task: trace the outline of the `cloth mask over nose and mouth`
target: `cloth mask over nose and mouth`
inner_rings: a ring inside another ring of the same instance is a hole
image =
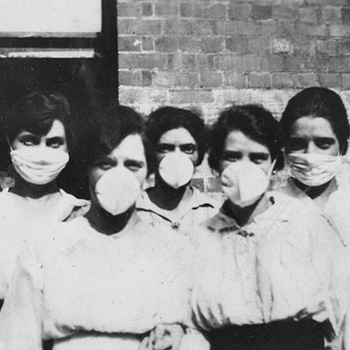
[[[131,171],[122,167],[116,167],[105,172],[97,182],[95,188],[95,193],[98,201],[102,208],[109,213],[114,216],[124,213],[135,204],[141,192],[141,184]]]
[[[194,173],[194,166],[192,162],[188,156],[181,154],[172,153],[164,157],[159,164],[158,172],[164,182],[175,189],[177,189],[185,185],[190,182]]]
[[[223,191],[231,202],[241,207],[246,207],[253,204],[264,194],[268,187],[273,166],[272,164],[271,171],[267,174],[255,163],[238,161],[231,164],[225,168],[221,175],[221,183]]]
[[[324,155],[326,154],[308,153],[302,154],[296,153],[292,153],[286,156],[286,161],[289,168],[291,172],[292,176],[302,183],[308,186],[319,186],[324,184],[330,181],[336,175],[337,171],[341,165],[342,161],[342,157],[338,155],[339,156]]]
[[[59,149],[53,149],[47,148],[43,149],[31,148],[23,148],[15,150],[11,150],[10,154],[13,165],[16,171],[23,179],[32,184],[41,185],[47,184],[55,180],[60,173],[65,167],[69,160],[69,155],[66,151]]]

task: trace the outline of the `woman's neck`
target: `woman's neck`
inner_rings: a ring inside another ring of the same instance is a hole
[[[335,178],[325,184],[318,186],[308,186],[302,183],[296,179],[294,178],[292,178],[293,181],[297,187],[301,190],[308,196],[312,199],[315,199],[319,197],[326,192],[327,189],[329,188],[330,184],[335,182]]]
[[[148,192],[150,200],[156,205],[160,208],[166,210],[172,210],[176,209],[183,198],[189,186],[189,183],[177,189],[170,186],[160,179],[156,177],[155,186]]]
[[[246,207],[241,207],[235,204],[228,200],[224,203],[223,208],[224,213],[229,216],[235,219],[241,227],[249,223],[253,220],[255,216],[264,212],[273,204],[269,198],[264,194],[258,201],[251,205]]]
[[[19,175],[14,171],[14,170],[8,173],[14,178],[15,182],[14,187],[10,187],[10,192],[24,198],[33,199],[38,200],[45,197],[46,198],[58,193],[59,189],[55,181],[49,183],[44,185],[37,185],[30,183],[26,181]]]
[[[132,207],[125,212],[119,215],[114,216],[107,212],[94,202],[93,201],[90,210],[86,216],[91,226],[99,232],[106,235],[111,235],[125,231],[132,227],[138,220],[135,210],[135,206]]]

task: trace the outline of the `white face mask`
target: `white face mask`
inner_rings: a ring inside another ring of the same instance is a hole
[[[286,161],[293,176],[299,181],[304,184],[308,186],[319,186],[324,184],[330,181],[335,175],[342,162],[342,156],[334,156],[322,154],[312,153],[301,154],[297,153],[292,153],[286,156]]]
[[[158,172],[161,177],[165,183],[172,187],[176,189],[185,185],[190,182],[194,173],[194,166],[191,160],[185,155],[181,153],[171,153],[163,158],[160,162]]]
[[[38,185],[43,185],[52,182],[60,173],[64,168],[69,160],[69,154],[65,151],[61,149],[54,149],[48,148],[40,149],[28,147],[29,148],[22,148],[15,150],[11,150],[10,154],[13,166],[18,174],[25,180],[30,183]]]
[[[237,161],[239,162],[234,162],[225,168],[221,175],[221,183],[223,191],[231,202],[241,207],[246,207],[255,203],[266,191],[269,185],[270,178],[273,165],[268,175],[257,165],[251,162]]]
[[[141,184],[132,172],[123,167],[115,167],[105,172],[97,182],[95,188],[95,193],[98,201],[102,208],[114,216],[124,213],[135,204],[141,192]]]

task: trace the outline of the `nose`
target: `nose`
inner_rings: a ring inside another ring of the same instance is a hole
[[[307,146],[304,153],[317,153],[319,152],[319,148],[316,146],[314,142],[310,141]]]

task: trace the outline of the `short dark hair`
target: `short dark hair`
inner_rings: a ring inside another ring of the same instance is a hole
[[[217,120],[212,126],[209,139],[209,155],[208,162],[211,168],[217,171],[220,171],[220,162],[228,134],[233,131],[239,131],[254,141],[266,146],[269,150],[272,160],[277,159],[275,169],[278,170],[282,168],[283,164],[283,157],[281,151],[279,136],[280,136],[280,130],[278,121],[273,116],[270,112],[261,106],[250,104],[239,106],[233,105],[222,112]]]
[[[194,111],[166,106],[158,109],[151,113],[148,117],[146,125],[146,133],[155,149],[162,135],[171,130],[175,129],[184,128],[189,132],[196,142],[198,150],[198,160],[197,165],[200,165],[207,149],[207,130],[204,121],[200,115]]]
[[[146,159],[148,168],[148,175],[153,171],[155,160],[154,150],[145,133],[144,121],[140,115],[135,111],[127,106],[118,105],[107,108],[94,119],[90,129],[90,135],[93,135],[85,142],[88,142],[89,154],[87,160],[87,169],[91,167],[98,158],[108,155],[115,148],[128,136],[135,134],[140,135],[144,146]]]
[[[348,148],[348,140],[350,135],[350,131],[347,113],[343,102],[340,96],[335,92],[329,89],[321,87],[311,87],[303,90],[290,99],[282,115],[281,124],[284,134],[284,141],[287,142],[293,125],[297,120],[303,117],[310,117],[314,118],[318,117],[326,119],[330,124],[334,133],[336,136],[340,146],[340,152],[342,155],[346,153]]]
[[[67,125],[68,117],[70,113],[70,109],[69,104],[66,98],[63,94],[54,91],[50,92],[36,91],[25,95],[15,103],[3,120],[5,134],[11,144],[17,136],[23,131],[27,131],[38,135],[43,136],[47,134],[51,128],[54,121],[57,120],[61,121],[65,129],[67,139],[68,149],[72,140]]]

